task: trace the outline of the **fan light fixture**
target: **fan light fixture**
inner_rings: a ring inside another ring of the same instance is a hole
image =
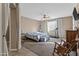
[[[41,20],[48,20],[49,16],[48,17],[45,13],[43,16],[43,19]]]

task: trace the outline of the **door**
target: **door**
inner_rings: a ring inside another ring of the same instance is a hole
[[[6,32],[7,28],[6,24],[7,26],[7,21],[5,20],[8,20],[8,4],[7,3],[3,3],[2,6],[2,15],[1,13],[2,17],[1,21],[2,20],[1,22],[2,24],[1,23],[2,27],[1,25],[2,34],[1,32],[2,40],[2,56],[4,56],[8,55],[8,51],[6,38]],[[7,11],[7,12],[6,13],[6,11]]]

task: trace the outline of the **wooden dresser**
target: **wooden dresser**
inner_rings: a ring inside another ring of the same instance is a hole
[[[76,39],[77,31],[75,30],[67,30],[66,33],[66,41],[70,43],[73,43],[70,41],[74,40],[72,41],[76,41]],[[76,45],[72,50],[76,52],[76,56],[77,54],[77,43]]]

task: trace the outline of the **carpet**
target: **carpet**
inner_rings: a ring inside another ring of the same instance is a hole
[[[32,40],[27,39],[27,40],[24,41],[24,43],[22,43],[22,46],[30,50],[36,54],[40,56],[52,56],[53,51],[54,47],[54,42],[60,42],[62,40],[55,38],[49,38],[51,39],[47,41],[49,42],[36,42]]]
[[[28,42],[30,43],[26,42],[23,44],[23,48],[24,47],[30,50],[36,54],[40,56],[52,56],[53,51],[54,47],[54,43],[50,43],[52,42],[49,43],[45,42],[39,42],[37,43],[33,42],[35,43],[30,42],[32,43]]]
[[[34,42],[36,41],[25,40],[22,44],[23,47],[28,49],[33,52],[39,56],[52,56],[52,55],[54,48],[55,43],[53,42],[57,42],[60,43],[61,39],[58,39],[52,38],[47,42]],[[75,53],[73,52],[70,53],[71,56],[75,56]]]

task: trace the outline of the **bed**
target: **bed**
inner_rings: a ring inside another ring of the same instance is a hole
[[[45,41],[49,40],[49,35],[47,33],[39,32],[29,32],[25,34],[26,37],[39,42],[39,41],[42,42],[47,42]]]

